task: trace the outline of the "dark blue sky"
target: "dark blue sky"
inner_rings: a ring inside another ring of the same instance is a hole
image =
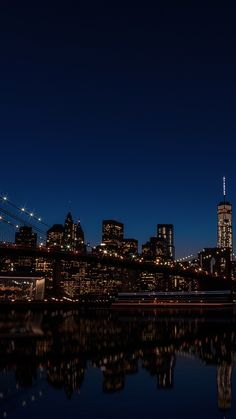
[[[0,24],[1,39],[0,78],[1,193],[7,193],[12,201],[36,210],[50,224],[63,221],[67,211],[71,208],[74,218],[80,217],[88,241],[95,244],[100,241],[102,219],[112,218],[125,222],[126,237],[137,237],[142,243],[155,233],[157,223],[174,223],[176,248],[178,256],[216,244],[216,206],[221,196],[221,177],[226,174],[228,181],[228,197],[235,207],[236,97],[236,34],[235,23],[236,7],[232,8],[222,2],[157,1],[153,2],[97,2],[47,2],[45,7],[39,2],[9,2],[5,0],[1,3]]]

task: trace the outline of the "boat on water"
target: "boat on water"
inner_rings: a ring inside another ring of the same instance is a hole
[[[227,306],[231,306],[233,303],[232,294],[231,290],[218,290],[210,291],[195,291],[159,292],[138,292],[118,293],[112,304],[112,308],[139,307],[151,307],[194,306],[209,306],[214,307]]]

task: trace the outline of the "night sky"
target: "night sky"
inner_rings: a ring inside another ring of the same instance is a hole
[[[236,9],[228,6],[228,2],[192,2],[188,1],[122,2],[115,1],[53,2],[23,2],[2,0],[0,8],[0,30],[1,34],[0,77],[1,194],[6,194],[14,202],[36,211],[49,224],[63,222],[67,211],[71,210],[75,219],[80,218],[88,242],[95,244],[100,243],[102,219],[116,219],[125,223],[125,237],[136,237],[141,243],[156,234],[156,223],[174,223],[176,254],[182,256],[216,244],[216,206],[222,195],[222,175],[227,177],[228,198],[236,208],[235,186],[236,182],[235,160],[236,156]]]

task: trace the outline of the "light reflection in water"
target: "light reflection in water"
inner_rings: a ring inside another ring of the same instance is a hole
[[[54,398],[60,397],[61,391],[71,403],[75,395],[86,387],[86,393],[93,384],[89,377],[89,370],[96,368],[102,378],[101,395],[126,394],[128,400],[133,400],[129,395],[130,387],[126,385],[127,377],[133,377],[138,384],[142,371],[146,371],[143,392],[144,396],[147,380],[154,379],[156,391],[167,390],[175,392],[181,384],[181,377],[177,367],[180,361],[185,364],[190,384],[193,372],[189,368],[189,359],[196,365],[201,365],[205,368],[214,368],[215,378],[211,382],[212,388],[205,388],[209,394],[216,389],[215,405],[220,417],[228,417],[235,412],[232,384],[234,373],[233,369],[236,351],[236,320],[231,313],[173,313],[169,311],[144,313],[99,311],[95,312],[52,312],[36,313],[11,312],[0,315],[0,404],[2,417],[15,417],[28,406],[39,403],[42,409],[48,410],[48,399],[45,395],[53,389],[60,392],[54,394]],[[176,395],[176,403],[182,404],[186,401],[183,396]],[[115,412],[118,399],[109,407]],[[138,408],[138,402],[132,406],[134,414]],[[191,394],[193,402],[197,403],[196,394]],[[80,395],[80,407],[83,394],[83,390]],[[209,417],[213,417],[213,412],[209,411]],[[199,391],[197,382],[194,390]],[[186,410],[186,418],[191,413]]]

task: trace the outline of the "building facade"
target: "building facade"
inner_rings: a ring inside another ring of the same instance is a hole
[[[36,247],[37,243],[37,233],[35,233],[32,231],[32,227],[26,226],[22,226],[24,227],[20,227],[19,231],[15,233],[15,244],[16,244],[23,247]]]
[[[106,247],[107,251],[111,253],[118,253],[121,251],[123,239],[124,239],[124,224],[120,222],[113,220],[103,220],[102,227],[102,245]]]
[[[173,224],[158,224],[157,227],[157,236],[158,238],[166,241],[166,258],[170,260],[174,260],[175,258],[174,236],[174,228]]]
[[[74,237],[74,246],[75,250],[82,252],[86,251],[86,246],[84,240],[85,240],[84,236],[84,232],[81,225],[80,220],[78,220],[78,221],[74,226],[73,239]]]
[[[67,250],[71,250],[73,249],[74,239],[74,225],[72,216],[70,212],[69,212],[66,217],[64,225],[64,232],[63,245],[66,251]]]
[[[47,232],[47,237],[46,246],[50,248],[58,249],[58,250],[63,248],[64,228],[62,224],[54,224]]]
[[[230,249],[231,255],[233,251],[233,244],[232,223],[232,206],[229,202],[223,201],[225,202],[220,202],[217,207],[217,247],[220,248],[226,248]]]
[[[166,260],[167,258],[167,243],[165,239],[156,237],[151,237],[149,241],[142,245],[142,255],[143,259],[147,261],[158,262],[162,262]]]
[[[207,248],[203,250],[203,251],[199,253],[199,259],[200,267],[205,271],[211,274],[223,275],[227,277],[230,277],[231,273],[231,253],[229,248],[223,248],[221,249],[217,247],[213,248]]]
[[[63,246],[65,250],[79,251],[83,252],[87,249],[86,248],[84,241],[84,233],[79,219],[77,223],[73,223],[73,219],[71,213],[69,212],[65,220],[64,227]]]
[[[0,278],[0,301],[24,301],[43,300],[45,291],[45,278],[33,275],[26,275],[24,276],[4,273],[6,274],[1,273]]]
[[[122,254],[124,257],[133,258],[137,257],[138,255],[138,240],[130,238],[124,238],[122,242]]]

